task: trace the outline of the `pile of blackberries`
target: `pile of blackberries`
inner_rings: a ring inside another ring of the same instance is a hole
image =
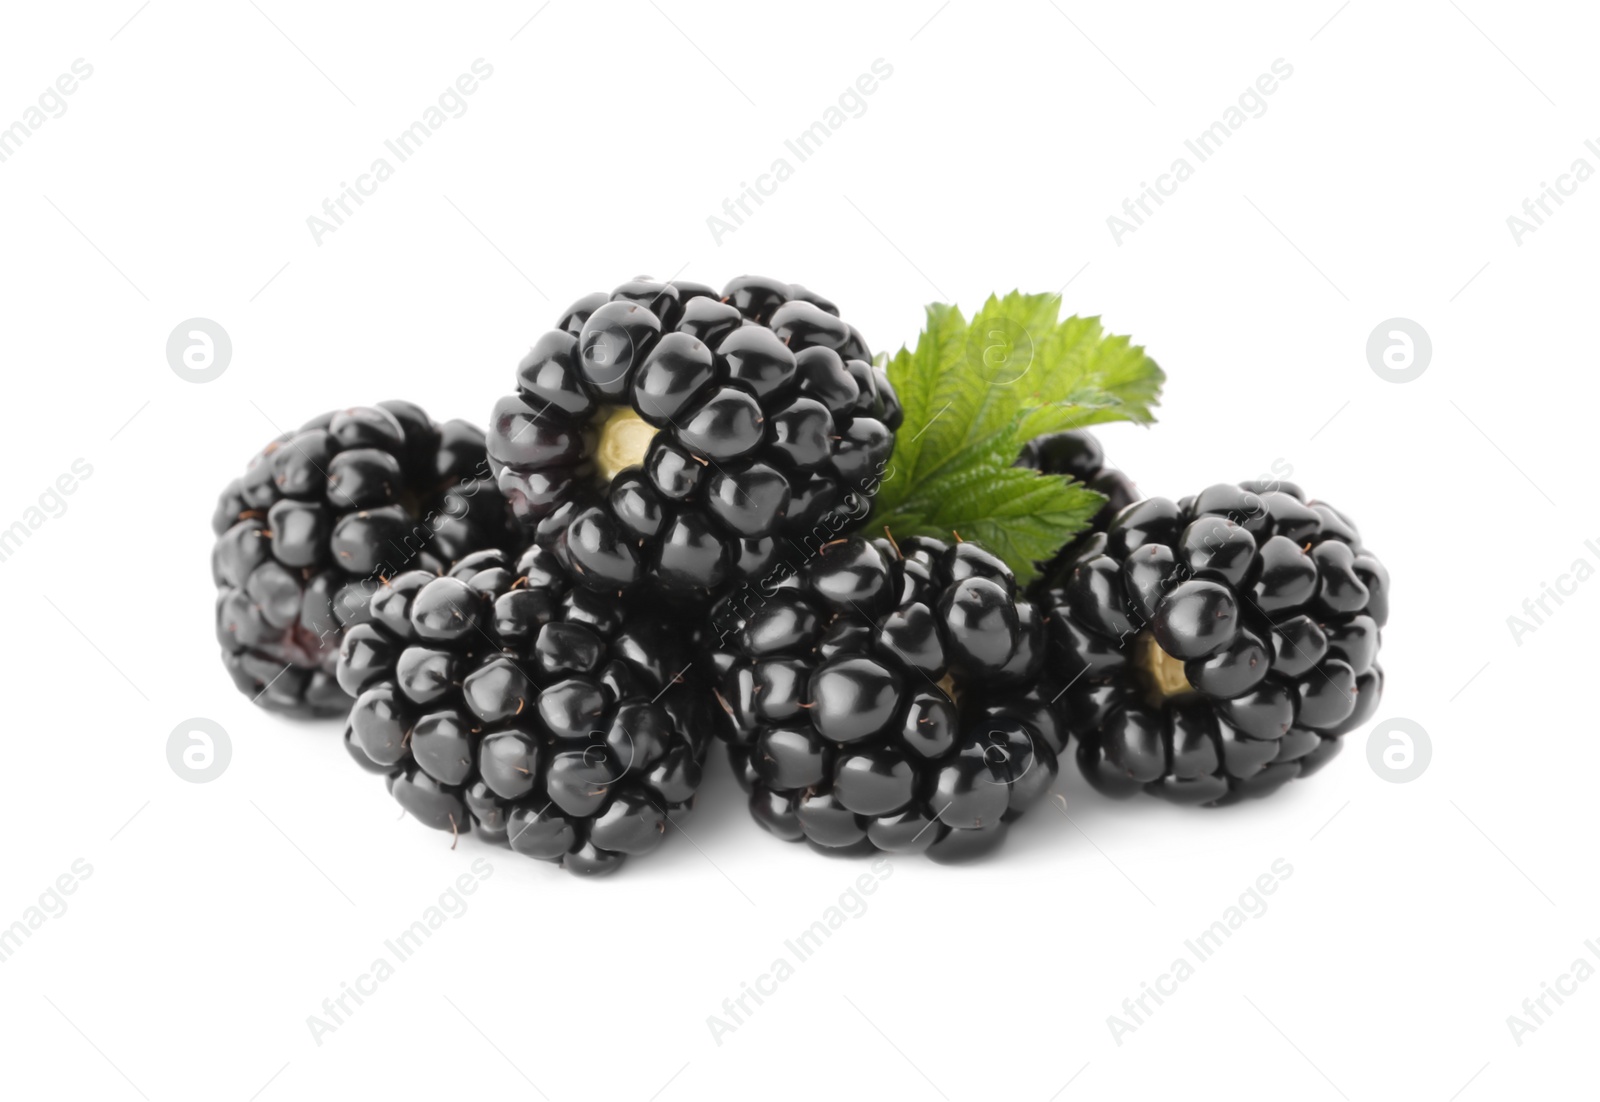
[[[655,848],[692,808],[710,745],[721,739],[757,822],[776,836],[836,852],[883,850],[957,861],[995,848],[1011,821],[1048,792],[1068,747],[1089,784],[1115,797],[1143,791],[1178,802],[1217,805],[1265,794],[1324,765],[1376,708],[1384,679],[1376,658],[1388,611],[1388,575],[1343,514],[1287,484],[1216,485],[1184,500],[1143,499],[1085,431],[1031,439],[1016,464],[1083,483],[1107,499],[1099,514],[1022,588],[1004,560],[975,543],[865,530],[875,491],[889,471],[903,411],[883,367],[831,302],[797,285],[745,276],[722,288],[639,279],[577,301],[517,365],[515,391],[494,406],[487,434],[459,420],[438,425],[411,403],[387,402],[326,414],[270,443],[222,493],[214,518],[217,631],[225,664],[242,692],[267,708],[303,715],[345,715],[348,750],[418,821],[453,834],[471,833],[581,874],[604,873]]]

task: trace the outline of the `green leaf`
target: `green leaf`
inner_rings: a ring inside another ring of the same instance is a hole
[[[888,363],[887,371],[904,411],[902,431],[897,433],[895,459],[897,470],[909,463],[912,470],[921,447],[922,431],[930,420],[930,400],[944,367],[958,357],[965,346],[967,326],[956,307],[934,304],[927,307],[927,321],[914,353],[903,347]],[[908,434],[904,428],[918,425]]]
[[[969,323],[954,306],[935,304],[927,308],[927,324],[914,349],[902,348],[886,365],[905,412],[891,467],[875,503],[873,526],[889,526],[896,535],[926,534],[948,539],[953,531],[985,545],[1006,560],[1023,580],[1088,523],[1104,499],[1069,480],[1012,467],[1024,443],[1044,434],[1116,420],[1149,423],[1165,377],[1157,365],[1126,337],[1105,334],[1097,318],[1059,318],[1060,296],[1011,293],[1002,298],[991,296]]]
[[[898,538],[921,534],[947,540],[954,534],[978,543],[1006,560],[1024,585],[1037,575],[1035,563],[1049,560],[1070,536],[1084,528],[1106,500],[1081,484],[1060,477],[1043,476],[1025,468],[1001,467],[983,472],[985,477],[958,490],[927,511],[893,512],[878,520]]]

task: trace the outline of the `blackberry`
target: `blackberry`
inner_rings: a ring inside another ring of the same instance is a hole
[[[371,619],[346,632],[338,664],[338,683],[355,698],[344,737],[352,755],[365,769],[386,774],[390,792],[407,811],[428,826],[461,833],[474,829],[491,840],[580,874],[610,873],[629,855],[649,853],[692,806],[711,732],[710,697],[685,668],[696,635],[645,609],[624,607],[608,594],[576,586],[549,550],[534,546],[515,559],[498,549],[469,554],[444,575],[412,570],[391,579],[371,600]]]
[[[1140,499],[1137,487],[1122,471],[1106,466],[1104,450],[1098,439],[1086,430],[1067,430],[1031,439],[1025,446],[1015,465],[1076,480],[1105,497],[1106,501],[1085,529],[1059,550],[1048,563],[1039,564],[1042,576],[1050,576],[1071,560],[1096,532],[1103,532],[1117,512]]]
[[[1179,502],[1154,497],[1128,506],[1080,548],[1044,597],[1050,637],[1046,690],[1060,698],[1064,721],[1079,740],[1078,766],[1093,786],[1116,797],[1144,791],[1181,803],[1217,805],[1269,794],[1289,780],[1318,770],[1339,751],[1342,736],[1370,719],[1382,694],[1383,674],[1376,660],[1388,612],[1388,574],[1347,518],[1289,483],[1218,484]]]
[[[1034,438],[1025,445],[1015,465],[1046,473],[1070,477],[1105,496],[1107,501],[1090,525],[1091,531],[1102,531],[1118,511],[1140,499],[1135,483],[1119,470],[1106,466],[1104,448],[1088,430],[1067,430]]]
[[[902,415],[898,400],[859,332],[841,320],[834,304],[796,285],[746,275],[717,292],[698,284],[640,279],[579,299],[533,347],[518,367],[518,390],[495,405],[488,441],[491,465],[518,518],[586,584],[613,592],[644,585],[704,605],[719,586],[768,572],[783,540],[820,530],[830,537],[845,528],[833,518],[860,520],[887,464]]]
[[[341,632],[366,616],[366,600],[381,578],[408,568],[440,569],[471,551],[505,542],[511,532],[505,502],[489,476],[483,432],[461,420],[436,425],[420,408],[408,402],[386,402],[325,414],[270,442],[221,493],[214,516],[213,576],[217,587],[216,626],[224,663],[240,691],[271,709],[310,715],[343,715],[351,704],[334,677]]]
[[[1013,575],[1001,560],[971,542],[950,546],[921,536],[900,543],[856,537],[831,543],[805,565],[756,594],[736,593],[713,607],[714,661],[731,760],[757,822],[775,835],[828,849],[926,852],[938,859],[958,859],[988,851],[1001,842],[1006,825],[1049,788],[1065,738],[1036,684],[1045,644],[1043,625],[1034,605],[1018,599]]]

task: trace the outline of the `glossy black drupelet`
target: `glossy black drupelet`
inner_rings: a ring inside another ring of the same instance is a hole
[[[1103,446],[1087,429],[1063,431],[1034,438],[1025,445],[1016,464],[1046,473],[1071,477],[1106,497],[1107,501],[1090,525],[1093,530],[1103,530],[1116,513],[1139,499],[1137,487],[1121,470],[1107,466]]]
[[[240,690],[268,708],[299,714],[338,715],[347,711],[351,701],[338,687],[334,674],[342,631],[365,617],[367,599],[384,578],[408,569],[438,570],[474,550],[505,544],[512,534],[505,502],[490,477],[482,431],[460,420],[435,425],[421,409],[407,402],[387,402],[325,414],[269,443],[221,494],[214,517],[213,575],[217,586],[216,627],[225,665]]]
[[[781,540],[814,531],[835,511],[861,518],[887,464],[902,415],[897,398],[858,331],[841,321],[834,305],[798,286],[758,277],[741,277],[719,292],[693,283],[637,280],[577,301],[519,364],[517,393],[502,399],[494,409],[487,447],[500,486],[535,539],[553,548],[584,584],[611,591],[645,587],[676,595],[702,607],[723,584],[756,577],[772,569]]]
[[[1034,438],[1025,445],[1015,465],[1074,479],[1104,496],[1106,500],[1085,531],[1061,549],[1046,566],[1044,573],[1048,575],[1070,560],[1095,532],[1103,532],[1116,514],[1140,498],[1134,482],[1120,470],[1106,466],[1104,448],[1088,430],[1063,431]]]
[[[1064,722],[1079,739],[1078,765],[1093,786],[1118,797],[1144,791],[1183,803],[1215,805],[1268,794],[1292,778],[1311,774],[1338,753],[1341,736],[1371,719],[1382,693],[1383,673],[1376,660],[1388,610],[1388,574],[1344,515],[1286,483],[1218,485],[1177,503],[1154,497],[1125,508],[1069,562],[1043,598],[1051,639],[1045,688],[1060,700]]]
[[[371,601],[371,620],[347,631],[338,663],[339,684],[356,698],[346,729],[347,746],[359,764],[387,776],[391,793],[416,819],[441,830],[478,833],[530,856],[558,863],[576,874],[612,872],[627,856],[649,853],[691,808],[712,731],[712,698],[687,667],[697,634],[641,605],[623,606],[613,596],[575,585],[550,551],[535,546],[516,559],[496,550],[469,555],[443,576],[416,570],[396,577]]]
[[[970,542],[950,546],[921,537],[894,544],[856,537],[831,544],[799,569],[755,591],[735,593],[712,609],[713,661],[731,759],[757,821],[776,836],[832,849],[877,849],[957,859],[985,852],[1001,841],[1007,823],[1048,790],[1065,737],[1036,686],[1045,640],[1038,612],[1018,596],[1012,574],[999,559]]]

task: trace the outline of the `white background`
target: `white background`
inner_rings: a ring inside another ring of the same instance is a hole
[[[1505,220],[1600,137],[1595,17],[1574,3],[1087,4],[1076,2],[749,5],[521,0],[473,6],[122,2],[8,7],[0,34],[0,126],[19,117],[79,57],[94,74],[0,169],[6,425],[0,444],[0,528],[18,519],[80,457],[94,472],[0,569],[5,614],[5,852],[0,927],[16,919],[80,857],[93,872],[0,970],[0,1078],[9,1097],[273,1099],[342,1097],[1100,1099],[1154,1096],[1493,1099],[1591,1094],[1600,982],[1586,982],[1518,1045],[1506,1021],[1598,939],[1593,636],[1600,581],[1587,581],[1518,645],[1505,621],[1580,558],[1600,566],[1593,466],[1595,252],[1600,182],[1589,181],[1520,245]],[[209,519],[216,491],[274,431],[329,408],[398,396],[482,422],[524,350],[571,299],[642,273],[719,283],[750,270],[802,282],[832,297],[880,350],[914,340],[927,301],[975,305],[992,290],[1047,290],[1144,343],[1171,376],[1155,430],[1108,429],[1107,449],[1147,492],[1175,496],[1289,463],[1297,481],[1354,516],[1394,577],[1381,719],[1409,718],[1431,735],[1432,760],[1418,780],[1395,785],[1368,764],[1364,729],[1324,772],[1265,801],[1219,812],[1100,799],[1070,769],[1056,784],[1069,812],[1041,804],[991,861],[959,869],[899,858],[868,904],[720,1046],[706,1025],[868,868],[773,840],[754,827],[719,755],[686,838],[598,883],[400,819],[381,782],[349,764],[333,723],[304,725],[265,716],[232,690],[212,642]],[[1105,221],[1281,57],[1294,75],[1138,232],[1116,243]],[[894,67],[866,106],[720,245],[705,221],[880,58]],[[456,917],[319,1046],[306,1023],[481,856],[494,870]],[[338,231],[315,242],[306,221],[480,57],[494,74]],[[1280,857],[1294,869],[1259,913],[1119,1045],[1107,1023]],[[196,315],[226,327],[235,353],[218,381],[196,386],[168,369],[167,334]],[[168,733],[197,715],[224,725],[234,756],[219,780],[189,784],[167,765]],[[1431,333],[1433,361],[1418,380],[1397,386],[1368,366],[1368,334],[1397,315]]]

